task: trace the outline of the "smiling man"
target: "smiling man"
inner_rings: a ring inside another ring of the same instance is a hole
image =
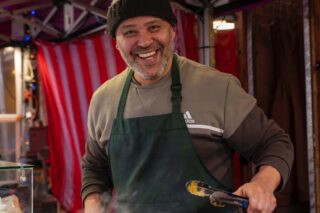
[[[85,154],[82,163],[82,196],[86,213],[106,212],[110,207],[117,212],[141,212],[243,212],[239,207],[228,205],[223,208],[212,206],[207,198],[196,197],[187,191],[185,185],[188,181],[196,179],[205,182],[218,189],[229,191],[249,199],[248,212],[270,213],[276,208],[275,190],[281,190],[289,177],[293,159],[293,147],[288,137],[279,126],[267,118],[256,104],[256,100],[244,91],[236,78],[175,54],[173,45],[176,20],[168,0],[115,0],[110,6],[108,12],[108,31],[116,40],[117,47],[128,66],[123,72],[101,85],[92,97],[88,115],[88,135]],[[233,189],[232,156],[233,151],[238,151],[241,155],[255,164],[257,172],[250,182],[244,184],[237,189]]]

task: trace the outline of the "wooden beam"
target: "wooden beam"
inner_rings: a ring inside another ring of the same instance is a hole
[[[69,0],[74,6],[83,10],[87,10],[89,12],[105,19],[107,19],[107,12],[91,5],[77,0]]]
[[[273,0],[248,0],[244,1],[238,0],[236,1],[230,1],[229,3],[221,5],[221,6],[214,7],[213,12],[213,16],[216,17],[220,17],[225,15],[234,13],[236,12],[248,10],[261,5],[269,2]]]
[[[94,29],[85,33],[82,34],[78,37],[83,37],[94,33],[100,31],[102,31],[106,29],[106,24],[102,25],[101,26]]]
[[[56,37],[61,37],[63,34],[59,31],[54,28],[46,26],[39,22],[40,21],[36,19],[33,21],[28,19],[20,15],[12,15],[12,19],[13,18],[18,21],[31,26],[41,29],[43,31]]]
[[[44,25],[37,19],[30,20],[22,16],[23,15],[13,14],[11,13],[2,8],[0,8],[0,12],[6,14],[12,18],[20,22],[31,26],[36,27],[47,33],[52,35],[56,37],[58,37],[62,36],[62,33],[55,29],[50,27],[48,27]]]
[[[199,6],[195,6],[188,3],[185,2],[187,1],[175,0],[170,0],[172,4],[178,8],[179,9],[184,8],[184,10],[192,11],[192,13],[198,15],[198,16],[202,16],[203,14],[203,9],[202,4],[199,3]],[[178,5],[180,6],[177,6]]]
[[[50,20],[56,12],[58,9],[56,6],[54,6],[46,17],[44,21],[41,23],[44,25],[46,25]],[[39,29],[37,29],[33,36],[37,37],[37,35],[42,31]]]
[[[19,14],[33,10],[36,10],[50,7],[54,4],[50,2],[47,2],[47,3],[32,5],[34,6],[30,6],[19,9],[13,11],[12,14]]]
[[[8,7],[11,6],[24,3],[32,1],[33,0],[5,0],[7,1],[0,2],[0,8]]]
[[[74,21],[74,22],[67,31],[66,30],[65,36],[68,36],[78,25],[83,19],[87,14],[89,12],[86,10],[82,12],[78,17],[76,21]],[[98,0],[92,0],[89,4],[93,6]]]

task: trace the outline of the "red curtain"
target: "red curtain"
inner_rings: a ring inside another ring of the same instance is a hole
[[[36,42],[38,49],[37,58],[38,66],[44,90],[48,117],[48,141],[50,149],[50,159],[51,165],[50,176],[52,184],[52,192],[64,208],[69,212],[78,212],[82,207],[80,194],[81,184],[81,171],[80,166],[81,158],[84,152],[86,133],[87,112],[90,99],[93,92],[98,86],[124,69],[125,65],[116,49],[114,40],[107,35],[100,35],[95,37],[58,44],[46,42]],[[178,24],[176,29],[177,37],[175,46],[178,53],[195,60],[198,60],[198,53],[196,40],[193,27],[195,26],[196,20],[193,15],[179,11],[175,11],[178,19]]]
[[[237,54],[237,45],[236,30],[226,30],[224,31],[217,31],[215,35],[215,55],[216,67],[218,70],[232,74],[237,77],[239,77],[238,69]]]
[[[190,13],[183,12],[179,10],[176,10],[175,13],[177,20],[176,33],[175,46],[176,52],[183,56],[184,56],[195,61],[199,61],[198,42],[197,34],[198,35],[197,21],[194,15]]]

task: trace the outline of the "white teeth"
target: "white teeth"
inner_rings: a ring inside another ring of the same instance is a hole
[[[154,51],[152,52],[143,54],[139,54],[139,57],[144,58],[146,58],[156,54],[156,51]]]

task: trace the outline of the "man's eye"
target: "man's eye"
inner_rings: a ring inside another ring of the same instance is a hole
[[[126,31],[122,34],[127,37],[135,35],[135,31],[131,30],[130,31]]]
[[[154,32],[160,29],[160,26],[158,25],[153,25],[149,27],[149,30],[152,32]]]

